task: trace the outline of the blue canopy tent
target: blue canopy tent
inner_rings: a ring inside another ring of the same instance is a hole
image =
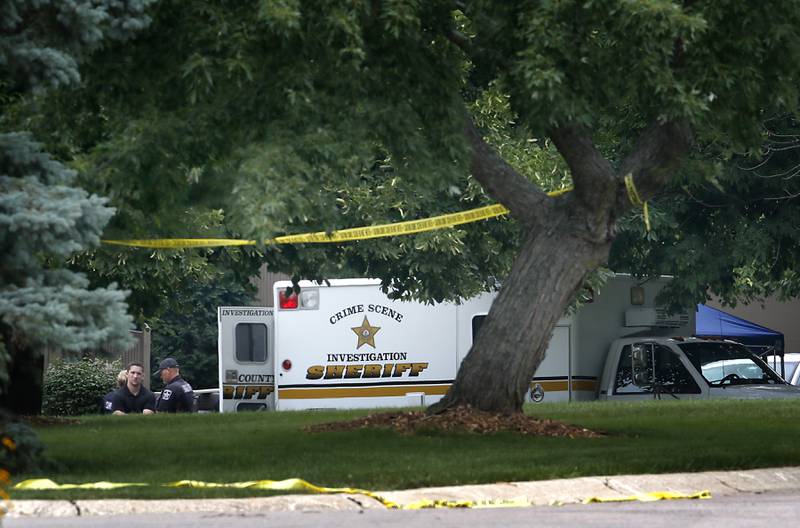
[[[719,337],[734,340],[744,345],[754,353],[758,355],[773,354],[784,356],[784,334],[745,320],[723,311],[700,304],[698,304],[696,318],[696,336],[701,337]]]

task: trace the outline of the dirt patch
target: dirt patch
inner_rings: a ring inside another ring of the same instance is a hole
[[[555,421],[539,419],[522,414],[501,415],[480,411],[466,407],[458,407],[439,414],[429,415],[422,411],[390,412],[371,414],[365,417],[349,421],[319,424],[303,428],[308,432],[344,431],[365,428],[389,428],[404,434],[412,434],[421,430],[464,431],[481,434],[501,432],[513,432],[525,435],[555,437],[580,438],[590,438],[606,436],[602,433],[584,428]]]

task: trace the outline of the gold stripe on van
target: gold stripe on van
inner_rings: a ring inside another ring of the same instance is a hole
[[[561,391],[567,391],[569,382],[566,380],[552,380],[532,381],[529,388],[533,389],[537,384],[540,385],[545,392],[552,391],[556,392]],[[572,391],[595,391],[597,387],[597,380],[572,380]]]
[[[337,387],[293,388],[278,389],[278,399],[312,399],[335,398],[373,397],[391,397],[404,396],[410,393],[424,393],[428,395],[445,395],[451,384],[441,385],[397,386]],[[568,380],[553,380],[551,381],[535,381],[531,383],[531,389],[538,383],[544,391],[568,391]],[[572,387],[574,391],[595,391],[597,387],[597,380],[572,380]]]
[[[442,385],[398,386],[341,387],[319,388],[292,388],[278,389],[278,399],[311,399],[334,398],[373,397],[385,397],[404,396],[410,393],[424,393],[428,395],[445,395],[451,384]]]
[[[572,380],[572,390],[591,391],[596,391],[598,386],[597,380]]]
[[[545,392],[554,391],[568,391],[568,381],[540,381],[538,382],[532,382],[530,386],[532,389],[536,384],[540,385]]]

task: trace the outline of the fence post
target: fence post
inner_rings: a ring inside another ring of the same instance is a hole
[[[150,390],[151,384],[151,328],[146,323],[143,325],[142,354],[142,362],[144,366],[145,376],[145,387]]]

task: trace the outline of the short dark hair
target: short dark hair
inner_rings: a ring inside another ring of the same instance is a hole
[[[132,362],[127,365],[126,370],[127,371],[129,372],[131,367],[135,366],[139,366],[144,372],[144,367],[141,363],[137,362]]]

